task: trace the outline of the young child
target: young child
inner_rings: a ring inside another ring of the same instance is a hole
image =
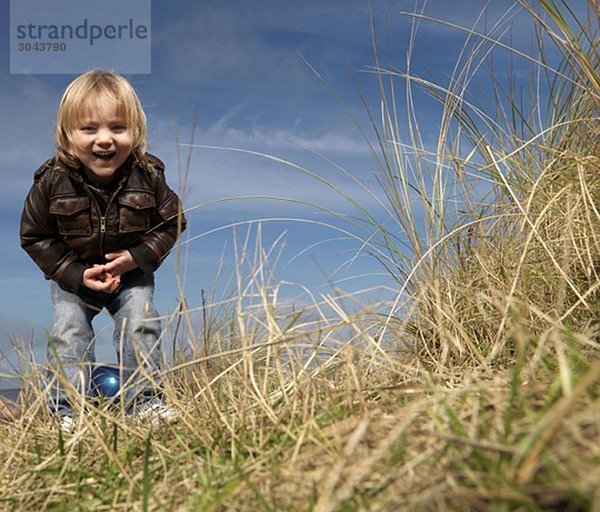
[[[105,307],[115,321],[114,344],[121,370],[121,380],[129,411],[136,414],[169,412],[156,389],[159,383],[161,325],[153,304],[154,272],[172,248],[185,225],[179,197],[166,185],[163,162],[146,152],[146,117],[134,89],[121,75],[94,69],[78,77],[67,87],[59,105],[56,130],[57,152],[37,170],[22,213],[20,233],[22,246],[51,282],[54,322],[48,345],[49,378],[53,379],[50,407],[60,416],[63,425],[72,422],[72,404],[73,390],[86,395],[90,392],[91,367],[95,359],[92,319]],[[64,384],[64,377],[74,387],[69,391]]]

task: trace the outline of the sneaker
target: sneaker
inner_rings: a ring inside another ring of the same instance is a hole
[[[133,415],[140,419],[149,421],[154,424],[173,421],[177,416],[177,411],[172,407],[165,403],[162,398],[156,397],[134,406]]]
[[[75,427],[75,423],[71,415],[65,414],[66,415],[61,415],[59,418],[59,426],[62,432],[65,433],[71,433]]]

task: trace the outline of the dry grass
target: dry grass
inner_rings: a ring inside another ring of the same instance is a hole
[[[199,311],[181,308],[178,334],[188,347],[165,376],[165,394],[180,414],[176,422],[154,426],[126,418],[120,410],[94,409],[82,415],[75,433],[65,436],[55,427],[32,383],[26,413],[16,421],[0,424],[0,508],[8,510],[278,510],[569,511],[600,510],[600,406],[598,236],[600,224],[600,154],[597,3],[590,0],[591,23],[580,27],[562,21],[569,13],[542,1],[549,24],[537,18],[538,35],[555,42],[567,58],[559,68],[550,70],[541,52],[528,58],[548,77],[550,91],[545,122],[519,107],[501,79],[495,80],[499,111],[486,113],[467,103],[466,86],[496,40],[495,27],[485,38],[471,30],[451,83],[443,88],[404,73],[409,108],[414,86],[425,87],[444,107],[437,149],[432,153],[422,143],[415,116],[408,119],[409,149],[402,143],[395,105],[396,71],[376,67],[382,98],[381,122],[374,122],[381,147],[373,150],[381,171],[382,204],[397,224],[383,227],[359,205],[353,204],[364,218],[356,234],[398,281],[396,300],[349,313],[341,296],[330,295],[298,310],[281,300],[271,264],[277,248],[263,249],[258,231],[255,244],[248,238],[237,243],[237,290],[230,301],[206,304],[204,328],[199,334],[194,317]],[[402,232],[413,246],[410,254],[403,253],[395,242]],[[424,233],[415,223],[417,211],[425,214]]]

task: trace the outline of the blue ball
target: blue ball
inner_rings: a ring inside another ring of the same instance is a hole
[[[119,392],[120,386],[120,375],[119,368],[105,365],[101,365],[93,368],[91,382],[91,389],[93,396],[99,397],[110,398],[114,397]]]

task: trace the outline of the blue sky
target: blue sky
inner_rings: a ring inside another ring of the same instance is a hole
[[[368,119],[352,80],[356,81],[370,108],[376,113],[379,107],[375,75],[365,72],[374,64],[368,2],[364,0],[254,0],[176,1],[152,3],[152,73],[128,76],[138,92],[148,116],[150,149],[167,163],[167,178],[174,189],[178,186],[176,131],[182,140],[189,140],[193,120],[197,118],[195,141],[200,144],[231,147],[267,153],[298,163],[333,181],[367,207],[376,209],[375,201],[311,150],[335,162],[374,188],[376,168],[363,137],[347,113],[351,112],[368,131]],[[8,353],[18,340],[32,340],[36,358],[43,361],[45,348],[44,331],[52,326],[48,284],[18,244],[18,223],[23,200],[31,184],[33,171],[54,151],[52,134],[58,100],[73,75],[9,75],[8,1],[0,9],[3,26],[0,59],[0,161],[4,182],[0,190],[0,238],[4,263],[0,268],[0,349]],[[327,280],[340,263],[350,258],[358,244],[346,240],[317,245],[286,265],[293,257],[316,242],[340,235],[313,223],[333,220],[315,210],[282,202],[262,200],[237,200],[198,208],[188,214],[191,228],[184,235],[196,238],[185,247],[189,252],[186,292],[191,307],[199,304],[200,289],[212,290],[220,253],[226,254],[226,274],[231,273],[232,229],[213,230],[232,223],[263,218],[300,218],[306,222],[276,221],[263,223],[263,243],[267,246],[285,231],[285,244],[277,277],[305,285],[317,294],[329,291]],[[221,150],[194,149],[184,203],[187,208],[228,197],[251,194],[289,197],[348,212],[348,204],[326,187],[292,169],[257,156]],[[445,83],[465,34],[436,23],[423,22],[416,37],[414,72]],[[414,1],[371,1],[383,62],[403,70],[410,36],[411,18],[400,13],[414,10]],[[374,284],[392,284],[382,273],[382,268],[371,258],[358,258],[350,268],[333,276],[346,289],[359,289]],[[478,0],[449,1],[430,0],[424,13],[469,27],[485,4]],[[170,256],[157,275],[157,306],[164,314],[178,306],[174,274],[174,258]],[[439,112],[425,96],[415,96],[425,139],[434,142]],[[113,360],[108,317],[102,316],[96,323],[101,338],[96,350],[99,360]],[[531,31],[525,17],[517,13],[511,22],[513,43],[528,47]],[[490,4],[487,19],[491,25],[513,4],[502,0]],[[343,106],[308,66],[313,66],[343,100]],[[502,67],[509,57],[499,51],[496,64]],[[300,289],[291,285],[285,293],[293,297]],[[225,294],[228,288],[220,281],[217,294]],[[240,227],[237,234],[244,236],[247,227]],[[6,371],[6,363],[0,363],[0,371]],[[367,273],[371,277],[351,278]]]

